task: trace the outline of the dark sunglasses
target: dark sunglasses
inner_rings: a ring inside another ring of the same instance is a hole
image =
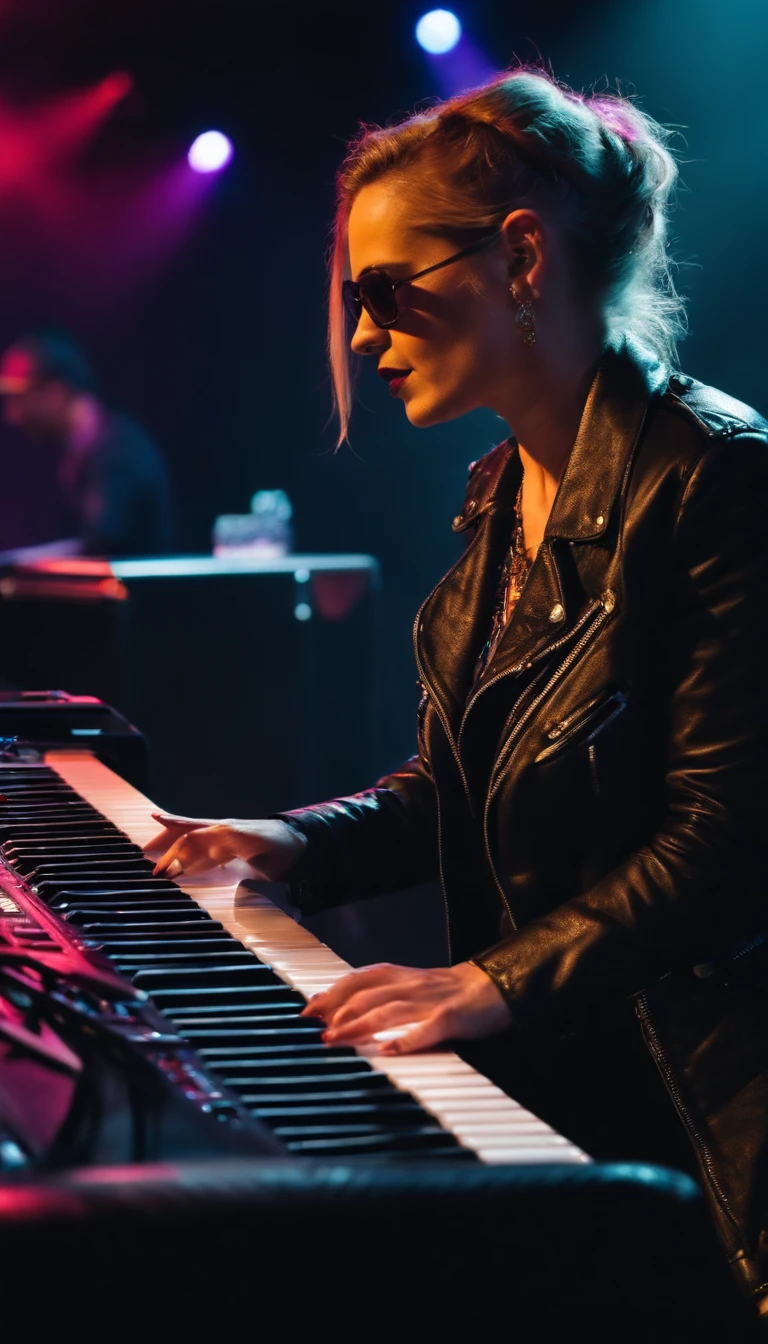
[[[383,269],[373,268],[363,273],[357,281],[345,280],[342,285],[342,294],[344,303],[355,323],[359,322],[364,308],[377,328],[386,329],[394,326],[398,319],[399,312],[395,295],[399,288],[458,261],[489,246],[500,236],[498,230],[444,260],[403,279],[393,281]]]

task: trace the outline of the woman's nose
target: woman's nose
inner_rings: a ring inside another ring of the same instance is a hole
[[[365,355],[378,353],[387,348],[390,343],[389,331],[377,327],[364,308],[350,342],[352,351],[359,355]]]

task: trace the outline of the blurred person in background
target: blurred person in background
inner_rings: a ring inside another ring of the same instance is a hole
[[[64,527],[62,541],[45,546],[46,551],[100,557],[152,556],[169,553],[174,541],[174,510],[170,479],[163,456],[156,445],[132,418],[107,406],[99,393],[97,381],[84,350],[65,332],[46,330],[23,335],[10,345],[0,359],[0,389],[5,423],[20,430],[32,444],[58,444],[57,481],[51,484],[62,496]]]

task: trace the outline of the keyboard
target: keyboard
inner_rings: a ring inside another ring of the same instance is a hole
[[[86,750],[55,750],[36,765],[0,764],[0,829],[2,862],[53,912],[83,955],[108,960],[115,973],[149,996],[150,1004],[200,1061],[202,1075],[213,1078],[237,1110],[249,1113],[290,1156],[510,1164],[587,1164],[591,1158],[446,1048],[392,1059],[372,1048],[333,1047],[322,1042],[322,1026],[298,1016],[308,997],[350,971],[350,965],[277,906],[246,864],[235,862],[201,876],[154,878],[142,848],[158,831],[155,805]]]

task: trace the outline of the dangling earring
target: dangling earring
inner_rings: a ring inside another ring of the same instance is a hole
[[[510,285],[510,292],[518,307],[515,317],[515,321],[520,333],[524,345],[531,346],[536,342],[535,320],[532,301],[519,299],[515,292],[514,287]]]

